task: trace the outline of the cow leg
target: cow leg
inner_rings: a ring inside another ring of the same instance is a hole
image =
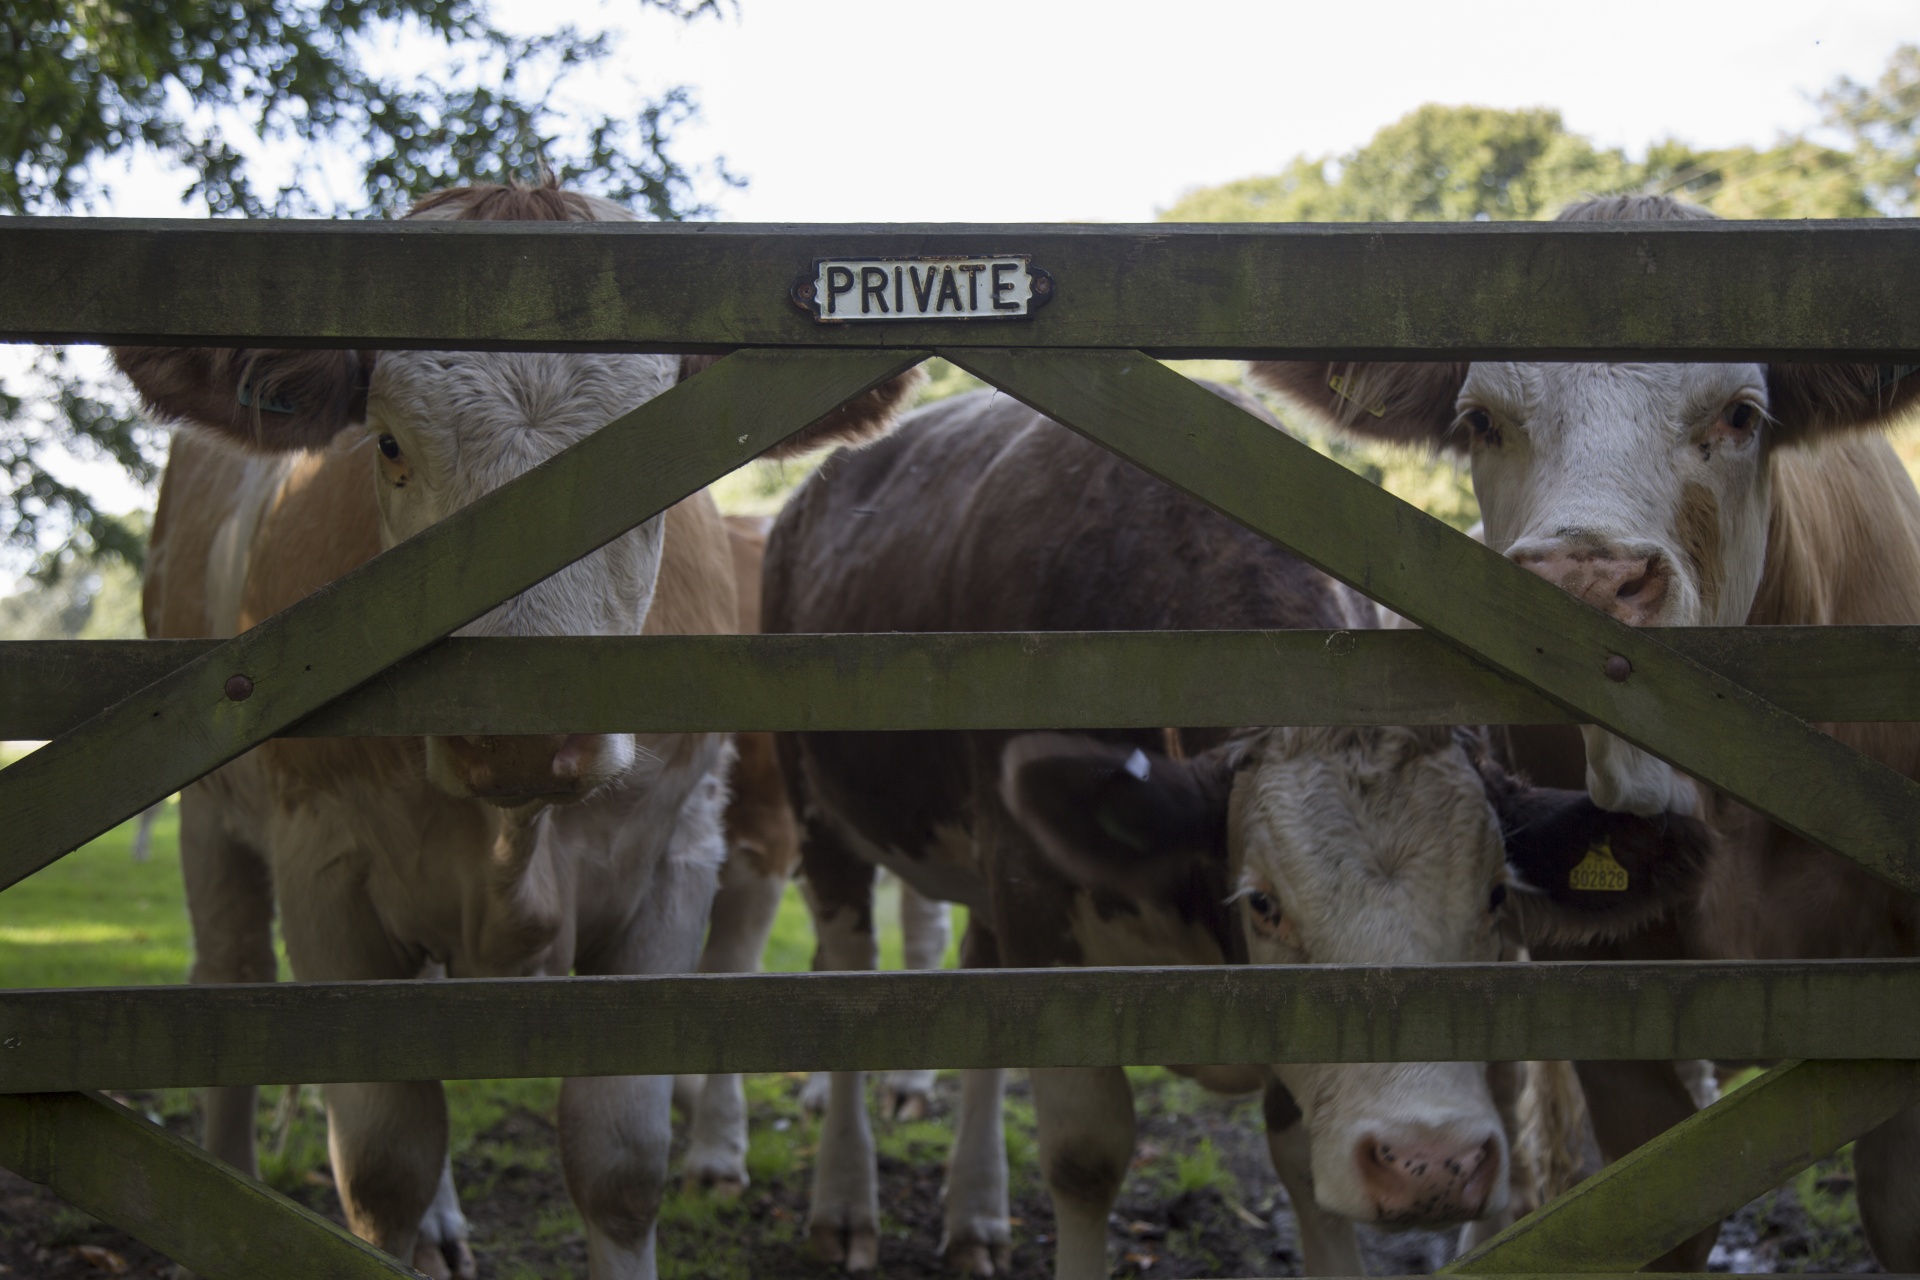
[[[709,973],[757,973],[792,869],[787,865],[772,864],[755,849],[736,843],[729,850],[713,905],[699,971]],[[738,1074],[706,1076],[686,1109],[690,1115],[690,1144],[684,1167],[688,1183],[707,1186],[724,1195],[738,1195],[749,1183],[745,1162],[748,1139],[743,1081]],[[676,1092],[686,1087],[676,1080]]]
[[[329,1118],[329,1142],[334,1178],[350,1230],[378,1247],[423,1269],[446,1266],[437,1247],[416,1256],[421,1223],[438,1193],[446,1166],[448,1125],[444,1090],[438,1081],[327,1084],[323,1090]],[[285,939],[295,977],[302,981],[344,981],[415,978],[425,968],[425,957],[390,936],[359,878],[340,871],[363,860],[358,850],[339,846],[337,835],[344,825],[326,820],[327,815],[310,813],[276,823],[271,842]]]
[[[1623,1062],[1579,1062],[1575,1065],[1601,1154],[1609,1164],[1695,1113],[1694,1099],[1672,1061]],[[1647,1265],[1647,1270],[1672,1272],[1704,1270],[1712,1248],[1719,1236],[1719,1224],[1713,1225]]]
[[[971,1069],[961,1072],[961,1093],[944,1197],[944,1237],[940,1248],[949,1265],[964,1273],[979,1276],[1003,1274],[1011,1265],[1011,1230],[1003,1110],[1005,1071],[1000,1069]],[[998,955],[992,934],[971,917],[963,946],[963,965],[971,970],[998,967]]]
[[[808,1228],[812,1248],[827,1261],[843,1263],[848,1271],[870,1270],[877,1264],[877,1158],[866,1104],[864,1072],[832,1072],[812,1181]],[[874,970],[879,962],[873,923],[874,868],[854,854],[822,818],[808,818],[803,853],[807,895],[819,940],[815,966],[831,970]]]
[[[655,1230],[667,1183],[671,1137],[672,1076],[611,1076],[564,1079],[559,1094],[559,1123],[563,1172],[570,1195],[586,1226],[590,1280],[654,1280],[657,1274]],[[695,787],[679,813],[665,856],[655,864],[638,910],[620,936],[582,941],[573,966],[581,976],[687,973],[696,969],[726,849],[721,824],[726,792],[717,776]]]
[[[449,1159],[443,1162],[440,1182],[433,1199],[421,1221],[414,1251],[414,1267],[435,1280],[473,1280],[477,1275],[477,1263],[469,1243],[470,1225],[461,1209]]]
[[[1909,1109],[1860,1138],[1855,1145],[1854,1158],[1859,1209],[1866,1236],[1884,1271],[1899,1273],[1920,1272],[1920,1107]]]
[[[948,903],[925,898],[910,885],[901,881],[899,898],[904,967],[910,971],[936,970],[942,966],[951,935],[950,907]],[[937,1072],[931,1069],[892,1071],[887,1075],[883,1105],[887,1113],[897,1120],[916,1120],[928,1114]]]
[[[220,795],[212,783],[195,783],[181,793],[179,837],[183,876],[194,940],[193,983],[272,982],[278,975],[272,933],[274,910],[272,876],[262,853],[234,838],[227,828]],[[203,1095],[205,1149],[250,1176],[258,1178],[255,1129],[257,1086],[243,1085],[207,1089]]]
[[[1108,1276],[1107,1243],[1108,1220],[1133,1155],[1136,1132],[1132,1092],[1123,1067],[1033,1068],[1031,1077],[1042,1171],[1054,1208],[1056,1227],[1055,1280],[1104,1280]]]
[[[1303,1275],[1363,1276],[1365,1269],[1352,1222],[1323,1209],[1318,1202],[1312,1176],[1310,1139],[1300,1111],[1288,1089],[1277,1081],[1268,1082],[1263,1098],[1266,1139],[1273,1165],[1293,1208]]]

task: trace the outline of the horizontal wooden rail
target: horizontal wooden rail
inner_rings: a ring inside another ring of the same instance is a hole
[[[286,736],[643,731],[1149,727],[1167,725],[1390,723],[1564,723],[1574,715],[1518,682],[1482,666],[1428,632],[1281,631],[450,639],[400,664],[286,731]],[[1665,629],[1657,633],[1668,645],[1802,717],[1818,722],[1920,720],[1920,626]],[[0,643],[0,739],[51,739],[212,648],[216,640],[176,641],[37,641]]]
[[[714,350],[743,345],[895,346],[932,344],[1144,349],[1156,355],[1452,358],[1899,359],[1920,347],[1920,223],[1908,220],[1765,223],[1171,225],[1094,227],[1046,225],[886,226],[272,222],[8,218],[0,226],[0,340],[571,350]],[[820,325],[789,301],[789,288],[820,257],[1025,254],[1054,277],[1054,300],[1029,320]]]
[[[1920,1007],[1920,960],[1820,962],[1062,969],[977,972],[739,975],[197,986],[0,991],[0,1092],[328,1081],[761,1071],[1206,1063],[1562,1059],[1920,1058],[1920,1020],[1887,1013]]]
[[[0,1097],[0,1165],[47,1187],[69,1203],[125,1231],[208,1280],[401,1280],[419,1273],[302,1206],[111,1100],[79,1092]]]

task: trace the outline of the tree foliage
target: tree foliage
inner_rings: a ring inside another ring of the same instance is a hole
[[[1440,221],[1541,219],[1586,196],[1623,192],[1674,193],[1729,217],[1858,217],[1901,210],[1912,197],[1914,164],[1920,160],[1920,137],[1911,114],[1920,107],[1920,49],[1907,49],[1896,60],[1896,69],[1871,90],[1845,82],[1826,97],[1830,121],[1858,120],[1855,150],[1841,151],[1805,138],[1790,138],[1769,149],[1696,150],[1672,140],[1654,144],[1640,161],[1567,130],[1559,112],[1426,104],[1380,130],[1365,145],[1338,157],[1294,157],[1278,173],[1185,193],[1161,218],[1186,221]],[[1896,196],[1903,172],[1907,196]]]
[[[595,113],[569,102],[564,89],[582,72],[611,65],[619,43],[611,33],[567,26],[531,37],[503,30],[479,0],[0,0],[0,213],[45,213],[98,208],[104,199],[103,165],[141,154],[181,175],[181,196],[216,215],[353,216],[392,214],[429,189],[460,182],[535,179],[545,170],[664,220],[704,215],[699,178],[677,159],[673,135],[696,111],[690,92],[677,86],[653,97],[634,91],[621,110]],[[143,485],[156,475],[157,435],[62,352],[48,350],[13,387],[0,386],[0,544],[37,560],[42,574],[103,554],[138,559],[138,532],[98,511],[85,490],[57,479],[46,460],[59,452],[112,461]],[[631,6],[688,19],[719,12],[726,0],[630,0]],[[353,175],[345,195],[331,192],[341,172]],[[718,161],[710,177],[735,182]]]
[[[1901,45],[1880,78],[1870,86],[1843,78],[1821,97],[1827,124],[1847,137],[1870,199],[1881,212],[1896,216],[1920,216],[1920,44]]]

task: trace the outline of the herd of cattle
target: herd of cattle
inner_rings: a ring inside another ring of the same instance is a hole
[[[909,961],[938,964],[950,902],[968,906],[965,965],[1421,963],[1522,958],[1799,958],[1910,955],[1920,939],[1915,902],[1598,729],[1176,727],[1148,733],[627,734],[273,741],[186,790],[180,837],[199,982],[271,981],[275,914],[299,980],[753,970],[797,863],[827,969],[875,967],[875,869],[897,873],[913,906]],[[917,372],[871,391],[785,446],[842,445],[767,527],[723,520],[707,494],[693,496],[465,628],[470,635],[1380,627],[1398,620],[1290,554],[1008,398],[976,392],[906,414]],[[1865,364],[1254,364],[1251,379],[1347,430],[1468,454],[1490,546],[1633,626],[1920,622],[1920,497],[1876,428],[1914,402],[1920,382]],[[145,617],[153,637],[235,635],[703,368],[705,361],[664,356],[123,348],[115,356],[155,414],[179,423],[153,534]],[[1353,1225],[1498,1227],[1518,1208],[1515,1064],[1382,1064],[1190,1069],[1208,1088],[1263,1094],[1269,1149],[1294,1207],[1310,1273],[1360,1274]],[[475,1274],[447,1154],[447,1105],[436,1081],[328,1086],[332,1171],[352,1230],[434,1276]],[[653,1276],[675,1081],[625,1076],[564,1081],[559,1104],[562,1163],[598,1280]],[[1120,1068],[1033,1070],[1041,1170],[1056,1212],[1058,1276],[1106,1276],[1108,1214],[1134,1150],[1133,1098]],[[962,1272],[995,1275],[1010,1250],[1001,1071],[964,1073],[945,1203],[946,1255]],[[814,1248],[856,1272],[877,1265],[877,1169],[862,1077],[827,1080],[809,1226]],[[1859,1206],[1870,1242],[1889,1271],[1920,1271],[1920,1110],[1862,1137],[1855,1151]],[[1614,1159],[1695,1109],[1685,1070],[1671,1063],[1576,1063],[1601,1155]],[[687,1081],[690,1178],[743,1186],[747,1118],[738,1078]],[[441,219],[626,219],[620,207],[553,187],[453,189],[425,200],[409,216]],[[231,1087],[207,1098],[205,1144],[240,1169],[255,1170],[254,1090]],[[1920,731],[1879,724],[1828,726],[1843,741],[1920,778]],[[1707,217],[1666,198],[1588,201],[1568,218]],[[1597,887],[1572,872],[1596,846],[1611,850],[1628,888]],[[1661,1261],[1660,1269],[1703,1266],[1710,1232]],[[925,1078],[895,1081],[910,1104]]]

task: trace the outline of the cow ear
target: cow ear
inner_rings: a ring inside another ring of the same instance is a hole
[[[368,384],[378,353],[357,351],[152,347],[116,347],[112,353],[116,363],[129,378],[151,412],[162,419],[198,425],[244,446],[268,452],[320,448],[345,427],[365,421]]]
[[[821,448],[838,445],[864,445],[878,439],[890,430],[901,413],[911,406],[927,376],[922,369],[916,366],[841,406],[821,419],[787,438],[767,451],[764,456],[776,459],[792,458]]]
[[[917,366],[845,404],[823,418],[780,442],[761,456],[774,459],[793,458],[818,449],[836,445],[863,445],[889,432],[900,414],[909,407],[927,375]],[[717,355],[681,355],[677,381],[683,382],[709,368],[724,357]]]
[[[1481,770],[1502,829],[1511,890],[1505,908],[1510,931],[1527,945],[1591,941],[1623,936],[1662,918],[1695,897],[1712,841],[1706,825],[1691,816],[1670,812],[1649,817],[1600,809],[1584,791],[1534,787],[1484,764]]]
[[[1920,364],[1888,365],[1783,362],[1767,366],[1769,407],[1775,441],[1787,445],[1813,443],[1834,433],[1885,427],[1920,405]]]
[[[1158,753],[1082,737],[1042,733],[1017,737],[1003,750],[1001,791],[1008,809],[1058,870],[1083,887],[1110,890],[1136,897],[1156,896],[1191,879],[1197,863],[1226,863],[1227,805],[1233,774],[1229,751],[1215,750],[1189,760],[1175,760]]]
[[[1452,429],[1456,416],[1456,400],[1470,368],[1466,363],[1267,361],[1248,364],[1251,381],[1286,398],[1327,424],[1356,435],[1431,448],[1465,449],[1469,441]]]

